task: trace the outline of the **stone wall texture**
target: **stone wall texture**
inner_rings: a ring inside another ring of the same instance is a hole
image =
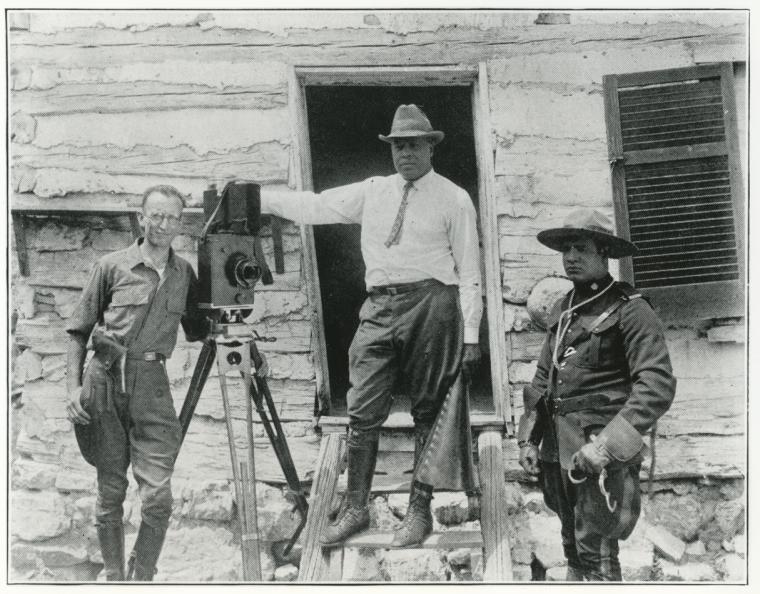
[[[259,11],[185,12],[11,11],[9,16],[11,204],[15,207],[34,205],[58,209],[139,204],[141,191],[154,183],[171,183],[190,196],[190,205],[199,206],[206,184],[241,176],[281,190],[295,189],[293,122],[289,110],[288,79],[291,66],[336,66],[486,64],[504,318],[507,334],[513,420],[520,415],[522,386],[531,379],[543,334],[528,310],[541,311],[541,297],[556,293],[562,261],[534,240],[536,231],[558,223],[576,206],[593,206],[612,214],[602,87],[602,75],[686,66],[713,61],[746,61],[747,22],[743,12],[576,12],[539,15],[537,11],[430,13],[374,11],[289,13]],[[59,215],[29,217],[26,239],[30,275],[20,276],[11,235],[11,301],[20,318],[15,338],[22,349],[13,373],[25,390],[12,411],[10,518],[12,580],[92,580],[101,569],[93,525],[94,471],[81,460],[64,408],[66,335],[63,329],[95,259],[132,241],[127,217]],[[709,568],[659,567],[653,577],[734,580],[742,566],[743,492],[720,491],[745,475],[745,385],[743,320],[694,321],[693,325],[668,328],[668,342],[679,382],[677,402],[658,426],[658,478],[687,482],[662,483],[658,512],[648,512],[650,521],[666,523],[686,543],[704,542]],[[223,415],[216,381],[211,378],[177,464],[173,523],[157,579],[165,581],[233,581],[241,579],[239,544]],[[261,344],[269,360],[271,384],[301,478],[310,479],[320,442],[311,422],[317,378],[299,228],[285,225],[285,274],[260,292],[252,317],[260,333],[279,340]],[[265,579],[292,581],[299,557],[278,555],[295,519],[281,493],[282,478],[260,425],[255,426]],[[483,568],[477,552],[432,552],[423,559],[401,553],[356,556],[350,566],[355,580],[474,579]],[[525,505],[515,512],[515,543],[536,542],[553,520],[526,491]],[[180,406],[199,350],[181,339],[169,366],[176,406]],[[529,580],[536,546],[514,547],[515,573]],[[198,221],[184,229],[175,249],[194,263]],[[125,520],[131,540],[139,518],[139,502],[132,488]],[[509,480],[524,480],[517,469],[513,440],[504,440]],[[745,131],[743,68],[738,68],[739,129]],[[232,413],[241,436],[244,411],[238,403]],[[708,495],[698,479],[715,481]],[[683,517],[700,518],[687,527]]]

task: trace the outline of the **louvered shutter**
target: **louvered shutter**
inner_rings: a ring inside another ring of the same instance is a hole
[[[632,240],[640,249],[635,257],[621,261],[621,276],[648,295],[658,309],[666,311],[666,317],[713,317],[743,315],[743,202],[736,128],[732,64],[720,64],[688,68],[609,76],[604,77],[608,138],[618,233]]]

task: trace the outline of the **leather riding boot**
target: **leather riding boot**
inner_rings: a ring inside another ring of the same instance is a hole
[[[350,435],[348,446],[347,490],[340,510],[335,520],[329,524],[320,539],[321,545],[327,547],[339,545],[349,537],[367,528],[370,522],[369,503],[370,490],[377,457],[379,436],[372,434]]]
[[[125,577],[124,562],[124,529],[122,522],[105,522],[97,524],[97,533],[104,564],[107,581],[124,581]]]
[[[414,482],[407,512],[401,525],[394,533],[394,537],[391,546],[400,548],[418,545],[432,532],[433,522],[431,510],[432,490],[429,486]]]
[[[156,572],[156,566],[163,544],[166,533],[166,528],[154,528],[142,522],[140,526],[133,550],[130,556],[129,564],[128,579],[134,581],[152,581]]]
[[[400,527],[395,531],[391,547],[409,547],[419,544],[432,532],[433,524],[432,515],[430,507],[433,490],[432,486],[421,483],[417,481],[413,481],[408,509]],[[415,429],[415,442],[414,461],[415,475],[426,442],[431,430],[430,425],[416,424]]]

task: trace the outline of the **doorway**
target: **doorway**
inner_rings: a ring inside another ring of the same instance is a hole
[[[304,90],[309,136],[313,188],[317,193],[329,188],[361,181],[369,176],[395,174],[388,145],[378,140],[378,133],[388,134],[397,105],[415,103],[425,111],[434,127],[447,133],[445,140],[436,146],[433,162],[434,170],[467,191],[478,209],[478,176],[473,123],[471,86],[366,86],[306,85]],[[329,415],[339,416],[345,413],[348,387],[348,349],[358,324],[358,312],[366,296],[364,277],[365,268],[361,255],[359,225],[318,225],[313,227],[317,267],[319,278],[330,395]],[[480,341],[484,356],[478,378],[471,390],[472,402],[482,402],[493,411],[490,367],[488,355],[488,325],[484,313]]]

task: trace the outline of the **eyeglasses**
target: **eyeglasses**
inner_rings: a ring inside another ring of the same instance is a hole
[[[147,219],[151,221],[151,223],[159,227],[164,220],[168,221],[167,222],[167,226],[174,227],[180,224],[181,218],[174,215],[162,213],[154,213],[149,215],[145,215]]]

